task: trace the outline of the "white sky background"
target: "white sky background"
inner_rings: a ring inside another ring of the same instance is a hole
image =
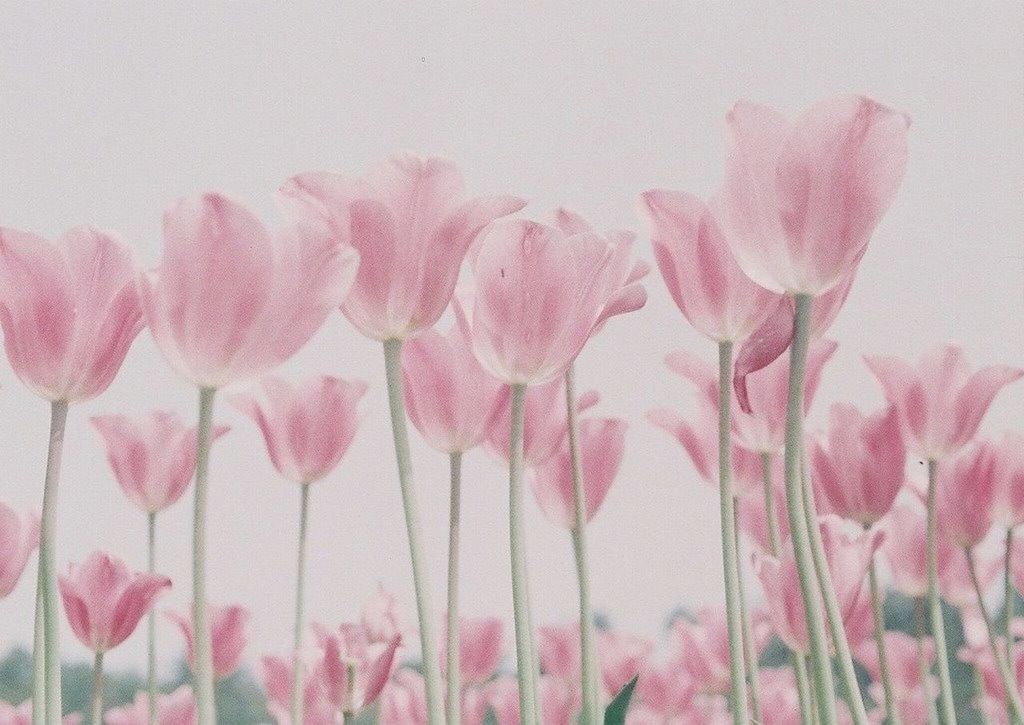
[[[294,172],[325,168],[357,173],[397,148],[446,155],[460,162],[472,193],[514,192],[532,200],[525,213],[539,218],[558,204],[577,210],[602,228],[616,225],[640,231],[639,254],[653,260],[635,205],[638,192],[660,186],[710,194],[722,178],[723,115],[740,97],[765,102],[792,113],[833,92],[861,91],[913,115],[910,163],[901,192],[877,232],[833,335],[842,343],[827,371],[811,418],[823,422],[827,403],[838,398],[876,407],[882,398],[859,356],[872,351],[914,357],[934,341],[959,340],[973,361],[1022,363],[1024,187],[1024,12],[1018,2],[973,3],[769,3],[669,3],[529,4],[355,3],[149,3],[0,4],[0,224],[54,236],[82,222],[119,230],[149,266],[160,256],[160,212],[176,197],[212,188],[232,192],[277,224],[271,193]],[[663,354],[680,345],[712,357],[714,349],[687,326],[655,272],[645,310],[613,321],[578,361],[580,386],[601,390],[600,414],[623,416],[631,423],[622,473],[589,532],[596,606],[619,626],[655,636],[673,606],[721,602],[717,494],[699,484],[679,445],[643,420],[648,407],[692,401],[686,384],[665,372]],[[415,618],[404,528],[389,431],[380,346],[361,337],[338,313],[281,372],[288,377],[324,372],[369,380],[365,422],[341,467],[313,491],[308,600],[309,617],[335,624],[353,616],[379,581],[399,594],[408,622]],[[210,511],[210,587],[214,601],[244,602],[255,611],[249,657],[287,650],[291,629],[298,490],[275,474],[255,425],[221,403],[215,418],[235,429],[214,446]],[[60,501],[58,566],[102,547],[144,567],[144,519],[119,492],[88,416],[110,412],[141,413],[157,405],[195,416],[195,391],[171,373],[143,331],[107,394],[71,410]],[[466,615],[503,614],[511,624],[505,472],[481,451],[465,460],[463,606]],[[1,364],[0,369],[0,499],[19,506],[39,505],[49,410]],[[537,624],[575,617],[576,590],[568,535],[544,521],[529,499],[529,571]],[[441,616],[447,528],[447,461],[414,436],[414,462],[437,614]],[[176,583],[162,606],[184,607],[190,599],[190,504],[185,500],[159,517],[160,566]],[[30,639],[35,560],[14,595],[0,602],[0,648]],[[1022,419],[1024,384],[1001,396],[985,423],[993,433]],[[113,666],[144,666],[142,631],[110,656]],[[160,633],[165,661],[178,656],[179,636],[165,623]],[[75,660],[87,655],[64,625],[64,654]]]

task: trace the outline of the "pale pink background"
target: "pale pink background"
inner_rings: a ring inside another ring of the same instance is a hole
[[[152,265],[160,252],[160,212],[176,196],[216,187],[237,194],[273,220],[272,192],[289,174],[321,167],[357,172],[396,148],[449,155],[462,164],[473,191],[518,193],[531,199],[531,216],[563,203],[604,225],[643,229],[634,210],[638,192],[659,185],[709,194],[721,178],[722,118],[733,101],[746,96],[795,113],[822,96],[842,91],[862,91],[912,114],[911,159],[903,188],[876,235],[834,334],[841,342],[811,417],[821,422],[824,402],[839,397],[875,406],[881,398],[858,357],[868,351],[914,356],[931,342],[958,339],[975,362],[1023,362],[1024,279],[1022,195],[1024,191],[1024,19],[1019,2],[973,3],[712,3],[537,3],[511,10],[508,3],[207,3],[105,2],[0,4],[0,223],[53,236],[79,222],[118,229],[136,246],[140,260]],[[656,636],[670,608],[721,601],[716,494],[700,486],[677,444],[642,420],[649,406],[690,402],[684,385],[666,374],[660,360],[674,346],[713,351],[688,328],[655,275],[647,309],[611,324],[579,360],[580,385],[602,390],[601,413],[631,421],[624,470],[590,531],[596,605],[620,626]],[[309,615],[334,623],[353,616],[378,581],[398,593],[410,622],[414,613],[378,345],[361,338],[338,313],[284,371],[287,376],[324,372],[369,379],[365,423],[348,458],[313,494]],[[211,509],[211,590],[215,600],[245,602],[255,611],[250,655],[285,651],[289,642],[298,491],[274,474],[254,425],[222,404],[216,418],[235,427],[214,449]],[[107,395],[71,410],[61,504],[59,566],[102,546],[143,566],[144,521],[116,489],[88,415],[165,406],[195,416],[194,392],[168,370],[144,331]],[[464,612],[510,615],[504,472],[481,451],[466,458]],[[48,409],[0,365],[0,436],[3,459],[0,498],[19,505],[37,504],[41,486]],[[543,519],[529,502],[531,584],[538,623],[573,617],[576,598],[569,539]],[[415,439],[413,452],[436,605],[441,612],[447,511],[447,462]],[[183,502],[160,518],[160,566],[177,584],[164,606],[183,607],[189,600],[189,503]],[[0,648],[30,638],[34,573],[0,607]],[[1016,385],[1000,398],[985,423],[992,432],[1022,418],[1024,386]],[[114,665],[142,664],[143,637],[137,636],[110,656]],[[177,656],[177,634],[162,626],[165,661]],[[65,654],[81,660],[86,654],[64,628]],[[652,257],[644,237],[639,254]]]

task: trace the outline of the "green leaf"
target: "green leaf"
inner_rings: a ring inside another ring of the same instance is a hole
[[[606,709],[604,720],[605,725],[624,725],[626,716],[634,689],[638,679],[638,675],[632,678],[616,695]]]

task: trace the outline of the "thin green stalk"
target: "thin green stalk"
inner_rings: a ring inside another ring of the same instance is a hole
[[[342,709],[343,723],[347,725],[355,722],[356,711],[354,701],[354,694],[356,674],[356,667],[354,662],[350,661],[345,663],[346,671],[346,687],[345,702]]]
[[[37,588],[34,623],[33,658],[33,691],[32,698],[33,702],[32,719],[33,725],[45,725],[45,673],[45,649],[43,576],[37,576]]]
[[[915,636],[917,643],[917,652],[918,664],[922,684],[929,681],[931,669],[927,661],[924,644],[924,639],[926,632],[926,621],[927,617],[925,600],[921,597],[915,597],[913,603],[913,619]],[[928,698],[929,715],[928,720],[929,725],[939,725],[939,720],[934,698]]]
[[[511,565],[520,709],[520,721],[525,725],[532,725],[539,722],[537,703],[537,662],[534,645],[529,599],[525,545],[525,524],[523,514],[523,441],[524,429],[525,385],[516,384],[511,387],[511,430],[509,460],[509,505]]]
[[[410,554],[416,599],[422,658],[422,662],[426,691],[428,723],[438,725],[444,721],[444,712],[437,639],[435,633],[428,574],[421,541],[421,533],[414,485],[406,419],[401,368],[401,355],[402,343],[401,339],[388,339],[383,344],[390,413]]]
[[[891,670],[885,644],[885,630],[883,602],[875,555],[872,555],[869,565],[869,579],[873,613],[875,641],[878,652],[880,673],[883,687],[886,711],[890,725],[900,725],[901,719],[897,704]]]
[[[795,650],[791,650],[790,654],[792,666],[794,670],[800,708],[801,720],[801,725],[812,725],[817,722],[816,713],[805,659],[803,655]]]
[[[938,552],[936,498],[937,476],[937,460],[928,459],[928,487],[926,507],[927,565],[928,595],[932,635],[935,642],[936,657],[940,689],[940,711],[945,725],[955,725],[957,721],[954,704],[943,618],[939,592],[937,558]]]
[[[193,623],[195,658],[193,680],[199,725],[216,725],[215,702],[210,624],[208,619],[206,585],[206,523],[210,448],[212,441],[212,427],[214,400],[216,392],[214,388],[202,387],[199,393],[199,418],[197,432],[193,527]]]
[[[571,532],[576,565],[579,594],[579,613],[581,637],[581,685],[582,699],[581,722],[600,722],[601,716],[597,678],[593,615],[590,590],[586,536],[586,502],[579,442],[579,431],[574,364],[565,372],[567,424],[571,470],[573,483],[574,525]]]
[[[458,591],[461,491],[461,452],[451,452],[450,457],[450,501],[447,597],[447,716],[449,725],[457,725],[461,722],[460,633],[459,604]]]
[[[803,508],[801,473],[804,404],[803,397],[806,362],[809,339],[809,327],[812,298],[804,293],[794,296],[796,312],[791,350],[785,438],[784,463],[787,507],[795,556],[811,647],[811,656],[817,703],[822,725],[835,725],[836,719],[832,673],[828,652],[824,622],[820,614],[818,590],[814,575],[814,566],[807,522]]]
[[[148,721],[150,725],[156,725],[157,717],[156,638],[156,611],[152,607],[147,617],[147,669]],[[148,512],[147,517],[147,569],[150,574],[155,573],[156,547],[156,512]]]
[[[1007,530],[1005,541],[1004,582],[1004,625],[1005,645],[1005,654],[1007,661],[1011,661],[1013,640],[1011,623],[1015,615],[1015,598],[1014,589],[1011,581],[1012,557],[1012,552],[1014,541],[1014,527],[1010,526]]]
[[[738,584],[739,602],[742,622],[743,648],[745,658],[747,682],[750,694],[750,703],[753,722],[762,722],[759,669],[757,645],[754,639],[752,621],[745,594],[745,586],[743,574],[741,540],[738,534],[738,510],[734,504],[734,513],[736,537],[736,560]]]
[[[92,721],[93,725],[101,725],[102,721],[103,705],[103,660],[104,656],[103,652],[97,652],[94,658],[93,677],[92,700]]]
[[[301,655],[303,645],[304,619],[304,597],[309,501],[311,484],[304,483],[300,485],[300,505],[296,579],[295,612],[293,639],[293,679],[291,705],[292,723],[301,724],[303,711],[303,686],[304,668]]]

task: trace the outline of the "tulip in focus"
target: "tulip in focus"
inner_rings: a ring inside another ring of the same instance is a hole
[[[13,592],[27,564],[29,557],[39,544],[40,516],[34,511],[19,513],[5,504],[0,503],[0,599],[5,598]]]
[[[248,639],[247,629],[251,616],[248,608],[237,605],[227,605],[221,606],[212,604],[207,606],[210,613],[214,676],[217,680],[227,678],[235,672],[240,665]],[[169,611],[164,615],[177,625],[184,639],[188,660],[191,666],[195,667],[195,654],[192,618],[186,614]]]

